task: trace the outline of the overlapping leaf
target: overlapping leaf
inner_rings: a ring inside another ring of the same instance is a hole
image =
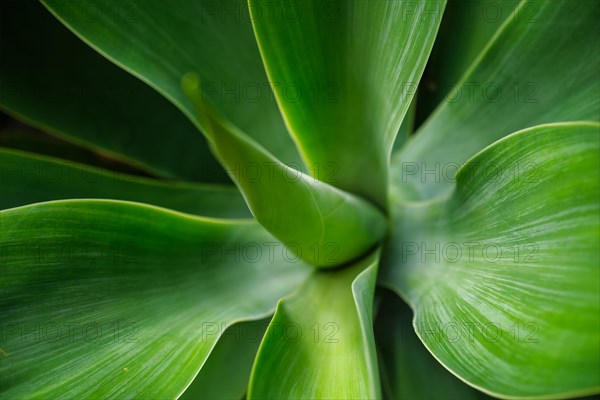
[[[216,154],[242,192],[251,211],[258,221],[275,236],[282,241],[300,257],[312,264],[321,267],[334,267],[358,258],[374,246],[385,235],[386,221],[382,213],[368,202],[286,166],[228,121],[224,119],[202,98],[201,85],[195,75],[187,75],[181,83],[196,105],[199,117],[206,129],[206,134]],[[250,175],[237,166],[252,166]]]
[[[36,1],[2,1],[0,30],[0,106],[15,116],[57,136],[114,157],[124,159],[156,175],[214,182],[224,181],[228,178],[209,151],[205,141],[185,116],[151,88],[107,61],[70,32]],[[128,21],[121,5],[113,4],[118,15],[109,14],[125,25]],[[77,16],[91,23],[98,8],[86,8],[89,14]],[[68,7],[77,8],[79,4],[69,2]],[[108,9],[99,10],[108,15]]]
[[[445,0],[399,1],[327,1],[260,0],[249,2],[254,27],[267,72],[273,85],[281,110],[307,164],[318,178],[373,201],[381,207],[385,207],[389,157],[395,136],[407,111],[430,52],[445,4]],[[329,165],[335,168],[335,175],[324,169]]]
[[[435,197],[451,189],[457,169],[479,150],[510,133],[539,124],[579,120],[600,120],[600,73],[600,39],[597,33],[597,22],[600,18],[600,2],[586,0],[574,2],[569,0],[546,1],[542,0],[523,0],[491,44],[485,49],[474,66],[461,80],[454,90],[393,161],[393,180],[403,185],[404,196],[410,199],[425,199]]]
[[[189,217],[162,209],[127,202],[91,200],[51,202],[0,211],[1,271],[0,275],[2,336],[0,359],[0,388],[3,398],[83,398],[87,397],[152,398],[175,398],[188,386],[227,327],[239,320],[261,318],[272,312],[278,299],[289,292],[305,278],[309,268],[299,262],[286,262],[282,246],[254,222],[234,223]]]
[[[174,210],[208,217],[231,218],[252,218],[240,192],[234,187],[222,185],[205,185],[177,182],[165,182],[132,176],[72,162],[67,162],[50,157],[40,156],[14,150],[0,148],[0,184],[2,191],[0,198],[0,210],[50,200],[91,198],[125,200],[140,202],[168,208]]]
[[[338,399],[371,399],[380,397],[379,377],[372,328],[372,309],[379,252],[377,251],[351,267],[333,271],[315,271],[304,284],[293,294],[281,301],[266,333],[258,353],[253,370],[248,395],[248,399],[280,398],[295,399],[317,398]]]
[[[204,129],[193,107],[182,91],[180,85],[182,76],[191,71],[199,75],[203,83],[203,92],[222,114],[285,163],[303,171],[303,164],[285,127],[264,71],[252,29],[246,2],[241,0],[227,0],[215,2],[180,0],[172,0],[166,7],[163,0],[133,0],[123,4],[108,0],[87,0],[74,3],[69,0],[43,0],[44,4],[71,29],[114,62],[132,73],[162,93],[187,115],[197,127]]]
[[[394,230],[383,265],[384,281],[404,296],[415,310],[414,326],[421,339],[438,360],[463,379],[487,392],[509,397],[566,397],[600,392],[600,247],[600,158],[600,124],[583,122],[546,125],[515,133],[489,147],[472,159],[459,171],[457,185],[451,195],[437,202],[409,203],[396,199]]]

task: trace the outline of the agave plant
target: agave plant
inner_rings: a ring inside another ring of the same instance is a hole
[[[0,390],[2,398],[194,398],[461,399],[491,396],[507,398],[560,398],[596,394],[600,389],[600,34],[600,4],[595,0],[452,1],[438,0],[169,0],[1,1],[0,105],[6,114],[0,145]]]

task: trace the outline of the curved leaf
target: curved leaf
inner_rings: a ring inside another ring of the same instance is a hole
[[[209,151],[204,139],[190,122],[169,102],[146,85],[109,62],[72,34],[36,1],[2,1],[0,16],[0,107],[16,117],[61,138],[119,159],[124,159],[156,175],[212,182],[224,181],[228,178]],[[24,25],[36,29],[23,29]]]
[[[320,179],[373,201],[381,207],[385,207],[389,158],[394,140],[417,86],[433,43],[446,0],[394,1],[328,1],[260,0],[249,2],[252,20],[267,72],[274,88],[280,108],[308,166],[334,165],[337,173],[330,177],[324,168],[313,170],[313,174]]]
[[[285,163],[302,170],[303,164],[293,143],[286,130],[264,71],[248,15],[247,5],[243,0],[204,1],[172,0],[167,3],[162,0],[130,0],[124,4],[116,3],[112,0],[86,0],[75,3],[70,0],[42,0],[44,4],[66,25],[109,59],[141,79],[163,94],[185,113],[198,128],[204,128],[193,107],[182,91],[180,85],[182,75],[194,70],[201,78],[204,86],[203,91],[222,114]]]
[[[221,118],[208,102],[203,101],[200,89],[201,85],[195,75],[186,75],[182,83],[183,87],[195,104],[214,152],[229,172],[233,181],[237,184],[254,216],[266,229],[293,249],[298,256],[318,267],[332,267],[358,258],[374,246],[385,234],[386,220],[381,212],[365,200],[345,192],[296,170],[287,167],[228,121]],[[252,167],[252,176],[242,170],[245,166]]]
[[[458,173],[456,189],[448,197],[436,202],[408,203],[398,200],[395,205],[394,230],[383,262],[384,281],[405,297],[415,311],[414,325],[418,335],[435,357],[462,379],[486,392],[504,397],[567,397],[600,392],[600,247],[600,124],[583,122],[543,125],[513,134],[487,148],[469,161]]]
[[[526,0],[520,3],[513,14],[453,91],[393,161],[393,180],[403,185],[404,196],[410,199],[427,199],[439,196],[451,189],[460,166],[481,149],[506,135],[516,131],[540,124],[580,120],[600,120],[600,73],[600,39],[597,33],[597,22],[600,18],[600,3],[592,0],[573,1],[567,0]]]
[[[153,207],[127,202],[91,200],[51,202],[0,211],[0,244],[2,251],[0,282],[0,320],[2,325],[0,368],[0,389],[3,398],[175,398],[190,384],[225,329],[236,321],[261,318],[272,312],[278,299],[289,292],[306,277],[309,268],[304,265],[285,261],[281,246],[257,224],[195,218]]]
[[[337,399],[369,399],[381,397],[376,355],[372,327],[372,311],[379,250],[350,267],[333,271],[315,271],[295,293],[281,300],[260,347],[253,369],[248,394],[249,399],[277,398],[296,399],[318,398]]]
[[[167,182],[137,177],[81,164],[61,160],[49,157],[35,155],[14,150],[0,148],[0,185],[2,189],[0,200],[0,210],[44,201],[83,198],[98,198],[133,201],[150,204],[188,213],[210,217],[229,218],[252,218],[243,198],[236,188],[223,185],[204,185],[180,182]]]
[[[125,160],[114,158],[77,145],[49,134],[8,116],[0,112],[0,147],[41,155],[59,158],[66,161],[77,162],[98,167],[138,176],[150,177],[153,176],[146,171],[141,170]]]

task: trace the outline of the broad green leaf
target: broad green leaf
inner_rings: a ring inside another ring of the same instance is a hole
[[[336,173],[331,176],[322,168],[313,168],[312,173],[320,179],[373,201],[381,207],[385,207],[389,158],[394,140],[418,84],[433,43],[445,4],[445,0],[397,1],[329,1],[259,0],[249,2],[253,24],[267,73],[274,89],[281,111],[307,165],[316,166],[334,165]]]
[[[287,166],[277,159],[230,122],[222,118],[202,96],[200,83],[195,75],[185,75],[182,85],[196,106],[199,117],[206,129],[205,133],[215,154],[227,168],[231,178],[238,186],[255,218],[271,233],[295,251],[298,256],[318,267],[333,267],[360,257],[376,244],[385,235],[386,221],[381,212],[365,200],[336,188]],[[251,174],[245,174],[240,166],[252,167]]]
[[[420,341],[412,325],[412,310],[394,294],[388,292],[384,294],[375,321],[375,333],[379,356],[383,390],[386,398],[393,400],[473,400],[487,397],[468,386],[450,373],[430,354]]]
[[[291,164],[294,168],[303,169],[302,161],[285,127],[263,67],[251,24],[246,3],[242,0],[202,1],[178,0],[132,0],[122,4],[111,0],[87,0],[75,2],[68,0],[41,0],[63,23],[112,61],[141,79],[161,93],[183,111],[198,128],[205,129],[191,104],[182,91],[180,85],[182,76],[192,70],[202,78],[204,95],[211,100],[222,114],[286,164]]]
[[[471,64],[475,61],[486,45],[519,4],[519,0],[449,0],[447,4],[437,37],[422,80],[422,86],[420,93],[419,114],[426,118],[434,109],[451,91]],[[533,6],[526,5],[518,10],[522,18],[531,18],[537,13],[537,9]]]
[[[15,150],[0,148],[0,185],[2,192],[0,199],[0,210],[44,201],[83,198],[126,200],[150,204],[188,213],[210,217],[229,218],[252,218],[242,196],[236,188],[223,185],[205,185],[183,182],[168,182],[138,177],[45,156],[40,156]]]
[[[600,15],[600,2],[585,0],[580,1],[562,0],[547,1],[527,0],[521,3],[507,22],[453,91],[393,161],[393,180],[404,186],[405,197],[412,199],[427,199],[439,196],[451,189],[457,171],[463,163],[484,147],[513,132],[540,124],[578,120],[600,120],[600,46],[597,25]]]
[[[281,300],[262,342],[253,368],[247,399],[367,399],[380,398],[379,375],[372,326],[372,312],[379,251],[375,252],[349,267],[332,271],[315,271],[297,291]]]
[[[600,123],[575,122],[544,125],[515,133],[495,143],[474,157],[458,172],[456,187],[449,195],[437,201],[406,203],[401,197],[395,201],[393,231],[382,266],[384,282],[405,297],[415,312],[414,326],[423,343],[447,368],[472,385],[492,394],[507,397],[567,397],[600,392],[600,209]]]
[[[218,400],[222,399],[235,400],[243,399],[246,392],[253,363],[255,357],[262,338],[269,324],[270,318],[260,321],[242,322],[229,327],[222,335],[207,361],[193,382],[186,390],[179,399],[184,400]]]
[[[1,1],[0,18],[0,107],[16,117],[61,138],[110,156],[126,160],[141,168],[161,176],[216,182],[227,180],[226,176],[209,151],[204,139],[180,111],[149,87],[103,58],[70,32],[36,1]],[[96,12],[94,8],[88,8],[88,12]],[[86,20],[93,19],[93,15],[88,15]],[[127,18],[122,15],[114,18]]]
[[[263,318],[272,312],[278,299],[287,294],[307,276],[308,266],[286,261],[282,246],[254,222],[240,223],[190,217],[154,207],[125,202],[91,200],[51,202],[0,211],[0,244],[2,251],[0,317],[2,324],[0,371],[0,388],[3,398],[176,398],[192,381],[225,329],[237,321]]]

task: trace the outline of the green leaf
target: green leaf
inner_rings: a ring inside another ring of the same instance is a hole
[[[422,82],[421,99],[419,106],[419,113],[425,117],[429,116],[434,109],[451,91],[471,64],[476,60],[486,45],[519,4],[518,0],[449,0],[439,30]],[[519,10],[522,17],[531,17],[537,10],[526,7]]]
[[[244,322],[238,323],[228,328],[222,335],[207,361],[193,382],[179,398],[181,400],[219,400],[224,399],[239,400],[243,398],[246,392],[253,362],[262,338],[269,324],[270,318],[260,321]]]
[[[193,107],[180,88],[181,77],[192,70],[201,77],[204,86],[203,91],[222,114],[285,163],[299,169],[303,169],[302,161],[286,129],[278,109],[262,64],[248,14],[246,2],[241,0],[226,0],[215,2],[180,0],[172,0],[167,4],[162,0],[131,0],[124,4],[108,0],[86,0],[75,3],[70,0],[42,0],[44,4],[66,25],[109,59],[149,84],[175,104],[200,130],[204,129]]]
[[[252,20],[266,69],[273,86],[282,113],[307,165],[322,167],[312,171],[318,178],[371,200],[383,208],[386,203],[389,158],[394,140],[423,71],[439,25],[446,0],[427,0],[416,2],[392,1],[328,1],[260,0],[249,2]],[[337,173],[329,177],[324,165],[334,165]]]
[[[597,22],[600,18],[600,2],[584,0],[580,1],[561,0],[549,1],[523,1],[454,90],[393,161],[393,180],[402,183],[406,199],[427,199],[439,196],[451,189],[457,169],[479,150],[510,133],[539,124],[580,120],[600,120],[600,73],[600,47],[598,43]]]
[[[277,301],[304,280],[310,267],[286,261],[282,246],[254,222],[242,223],[196,218],[153,207],[118,201],[83,200],[44,203],[0,212],[0,244],[2,251],[0,278],[0,318],[2,330],[0,360],[0,388],[3,398],[176,398],[192,381],[224,330],[237,321],[263,318],[273,311]]]
[[[375,324],[375,332],[380,362],[380,368],[382,379],[382,385],[387,399],[402,400],[468,400],[483,399],[485,395],[479,393],[462,382],[445,369],[425,348],[414,331],[412,324],[412,313],[409,307],[394,294],[388,292],[383,295],[382,303],[377,313]]]
[[[147,172],[140,169],[125,160],[120,160],[85,148],[51,135],[6,115],[0,112],[0,147],[59,158],[64,160],[77,162],[102,168],[113,170],[124,173],[128,173],[139,176],[150,176]]]
[[[456,188],[449,195],[435,202],[408,203],[396,198],[393,231],[382,266],[383,280],[406,298],[415,312],[414,326],[418,335],[435,357],[462,379],[488,393],[505,397],[567,397],[600,392],[600,343],[597,338],[600,327],[600,158],[600,123],[575,122],[545,125],[518,132],[497,142],[474,157],[458,172]]]
[[[0,77],[0,107],[19,119],[66,140],[119,159],[124,159],[147,171],[160,176],[215,182],[225,181],[227,176],[210,153],[204,139],[180,111],[149,87],[103,58],[60,24],[38,1],[2,1],[0,17]]]
[[[248,394],[249,399],[277,398],[296,399],[318,398],[337,399],[369,399],[381,397],[375,347],[372,326],[372,311],[379,250],[348,268],[331,271],[315,271],[297,291],[281,300],[260,347],[253,369]]]
[[[188,213],[209,217],[230,218],[252,218],[243,198],[236,188],[223,185],[203,185],[185,182],[169,182],[137,177],[113,171],[104,170],[99,168],[19,151],[0,148],[0,184],[2,188],[2,195],[0,199],[0,210],[44,201],[83,198],[126,200],[150,204]]]
[[[196,105],[199,117],[206,129],[206,134],[215,154],[227,168],[231,178],[238,186],[255,218],[272,234],[295,250],[297,255],[315,266],[324,267],[333,267],[360,257],[373,247],[385,235],[386,221],[382,213],[368,202],[284,165],[230,122],[222,118],[202,96],[201,85],[194,74],[185,76],[182,86]],[[245,174],[242,169],[246,166],[252,168],[252,175]]]

